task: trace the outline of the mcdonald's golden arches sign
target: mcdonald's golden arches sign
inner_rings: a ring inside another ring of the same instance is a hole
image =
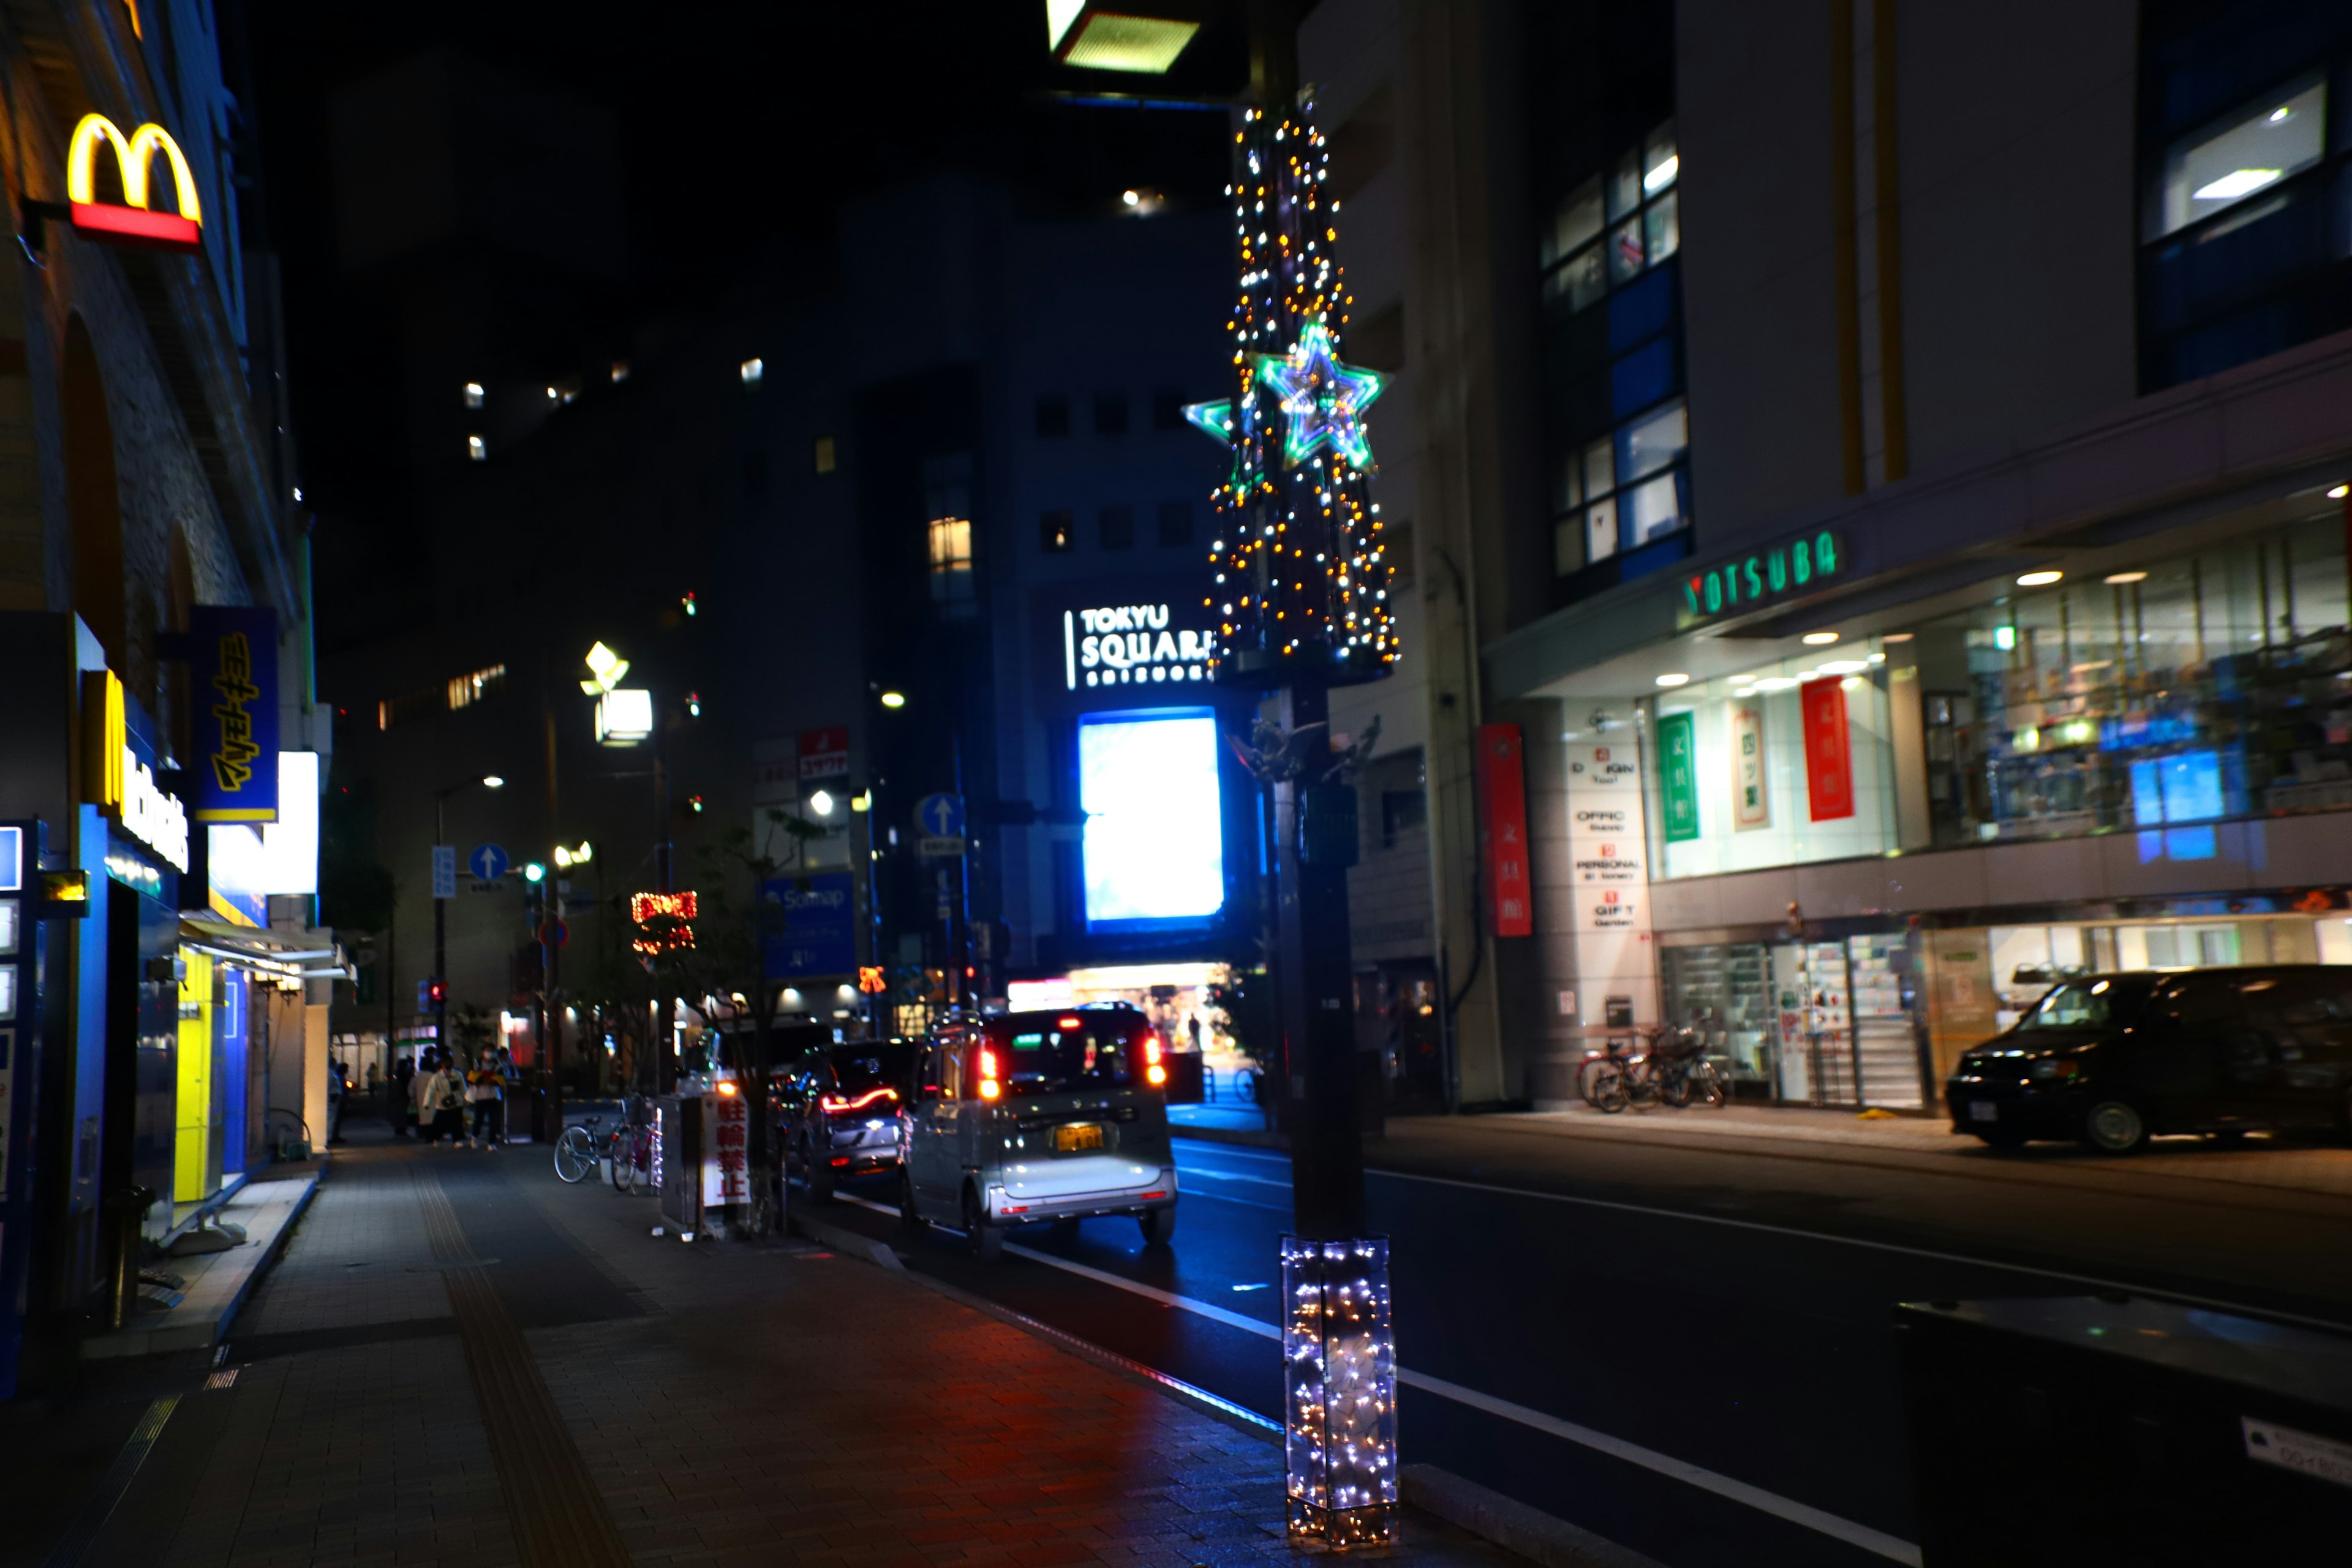
[[[164,128],[152,121],[139,125],[128,139],[108,117],[92,111],[78,123],[69,145],[66,174],[71,221],[78,233],[111,242],[192,253],[201,247],[203,220],[195,181],[182,150]],[[121,205],[96,200],[95,163],[101,146],[112,151],[124,198]],[[151,184],[153,163],[159,155],[169,168],[177,213],[152,210]]]

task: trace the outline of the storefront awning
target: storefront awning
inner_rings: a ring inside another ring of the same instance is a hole
[[[240,925],[183,914],[179,937],[183,945],[223,962],[248,968],[256,973],[278,978],[301,980],[353,978],[342,949],[327,931],[314,930],[291,931]]]

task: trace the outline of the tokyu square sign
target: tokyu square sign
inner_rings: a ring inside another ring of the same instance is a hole
[[[1677,612],[1678,627],[1685,628],[1794,595],[1851,574],[1852,565],[1843,531],[1822,528],[1683,577]]]

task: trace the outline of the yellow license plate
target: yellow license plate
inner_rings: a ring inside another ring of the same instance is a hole
[[[1069,1124],[1056,1127],[1055,1131],[1055,1148],[1057,1152],[1070,1152],[1089,1150],[1098,1150],[1104,1147],[1104,1130],[1099,1124]]]

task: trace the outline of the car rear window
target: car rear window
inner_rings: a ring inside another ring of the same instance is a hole
[[[2085,979],[2059,985],[2047,992],[2018,1025],[2020,1030],[2050,1031],[2094,1031],[2127,1025],[2144,1006],[2154,986],[2150,979],[2134,976]]]
[[[1003,1053],[1003,1080],[1009,1094],[1022,1096],[1128,1086],[1136,1076],[1139,1053],[1134,1041],[1144,1026],[1139,1018],[1110,1014],[1015,1015],[991,1023],[988,1032],[989,1046]]]
[[[912,1071],[913,1046],[894,1043],[832,1053],[829,1058],[840,1091],[855,1098],[879,1088],[901,1089]]]

